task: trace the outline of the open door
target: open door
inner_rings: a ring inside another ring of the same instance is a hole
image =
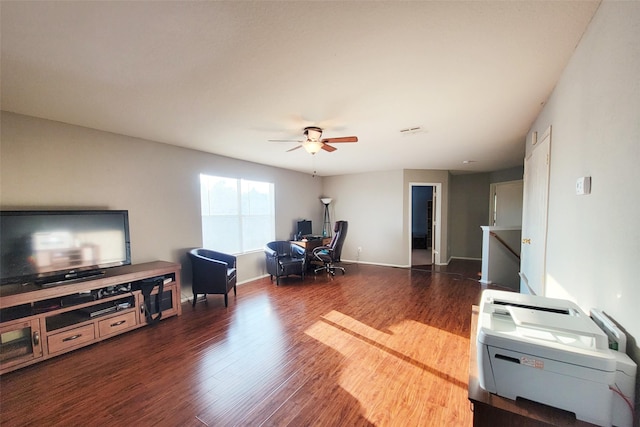
[[[442,184],[438,183],[410,183],[409,193],[410,197],[409,218],[410,229],[409,232],[409,253],[410,257],[409,264],[413,266],[421,265],[421,266],[438,264],[440,261],[439,253],[441,240],[440,236],[441,208],[438,198]]]
[[[437,185],[432,187],[431,216],[431,225],[430,223],[431,231],[431,265],[434,265],[436,262],[436,252],[435,248],[436,230],[437,229],[436,224],[437,219],[436,215],[438,203],[438,198]]]

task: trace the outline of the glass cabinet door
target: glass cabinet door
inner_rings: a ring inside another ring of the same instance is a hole
[[[42,346],[40,336],[40,323],[38,319],[17,321],[5,324],[0,327],[0,368],[4,368],[26,362],[42,356]]]
[[[163,317],[168,317],[177,314],[180,302],[176,287],[173,285],[165,285],[160,302],[160,308]],[[139,323],[146,324],[146,309],[144,303],[144,297],[140,292],[138,295],[138,306],[140,307],[139,318]],[[156,301],[158,297],[157,290],[155,288],[150,297],[151,314],[155,317],[157,313],[156,306]]]

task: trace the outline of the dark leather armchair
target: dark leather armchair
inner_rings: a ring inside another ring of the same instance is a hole
[[[236,296],[236,256],[202,248],[198,248],[187,252],[192,264],[193,279],[192,277],[193,301],[193,307],[195,305],[198,294],[204,294],[205,298],[207,294],[224,294],[224,299],[225,307],[228,307],[228,293],[232,288]]]
[[[335,265],[335,263],[340,262],[342,249],[348,228],[348,221],[336,221],[334,228],[334,234],[329,245],[316,247],[313,251],[312,255],[315,263],[323,265],[314,270],[314,274],[320,271],[325,271],[335,276],[335,271],[340,270],[345,275],[345,268]]]
[[[274,241],[266,244],[264,248],[266,259],[267,272],[269,273],[271,281],[276,276],[276,284],[279,285],[280,277],[288,276],[292,274],[299,275],[304,279],[304,274],[306,266],[306,254],[303,248],[288,241]]]

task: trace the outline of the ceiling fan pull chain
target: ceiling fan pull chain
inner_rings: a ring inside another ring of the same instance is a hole
[[[317,174],[316,165],[316,163],[315,156],[312,156],[312,170],[313,168],[312,178],[315,178]]]

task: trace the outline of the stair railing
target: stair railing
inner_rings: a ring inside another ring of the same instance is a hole
[[[492,230],[489,234],[493,237],[505,247],[510,252],[519,260],[520,260],[520,255],[516,252],[499,236],[494,232]]]

